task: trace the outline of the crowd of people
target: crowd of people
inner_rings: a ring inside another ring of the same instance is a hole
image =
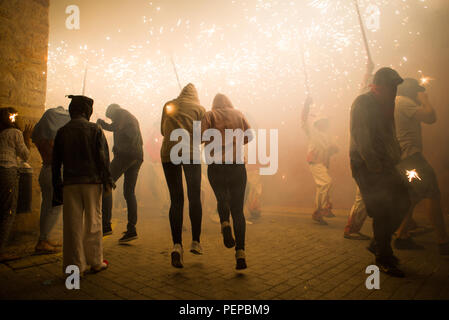
[[[110,122],[98,118],[97,123],[90,122],[94,101],[86,96],[68,96],[71,100],[67,111],[62,107],[48,109],[34,128],[27,124],[21,132],[14,121],[18,111],[11,108],[0,108],[0,261],[13,260],[14,256],[4,251],[16,212],[20,161],[27,161],[32,140],[42,157],[42,167],[39,177],[42,197],[40,219],[40,234],[35,249],[37,254],[59,253],[61,244],[51,241],[49,236],[62,212],[63,218],[63,269],[75,264],[81,272],[99,272],[108,268],[108,262],[103,257],[103,237],[112,234],[112,191],[123,175],[123,194],[127,205],[128,224],[119,242],[124,243],[137,239],[138,208],[135,189],[144,158],[143,141],[138,119],[127,110],[116,104],[110,104],[105,113]],[[350,166],[356,185],[356,195],[343,236],[351,240],[371,240],[368,250],[374,254],[376,263],[383,272],[398,277],[405,276],[392,249],[420,249],[411,237],[417,226],[412,217],[416,203],[425,199],[429,205],[429,217],[436,231],[439,251],[443,255],[449,255],[449,240],[440,203],[440,193],[435,172],[423,156],[421,123],[431,124],[436,121],[436,115],[424,89],[416,79],[403,78],[392,68],[381,68],[372,76],[374,65],[369,62],[362,92],[353,102],[350,113]],[[221,161],[207,163],[207,177],[216,199],[224,247],[235,249],[235,269],[247,269],[245,246],[246,221],[243,208],[249,192],[261,192],[255,183],[247,189],[248,175],[244,159],[238,159],[245,145],[252,139],[250,122],[224,94],[216,94],[210,112],[201,105],[195,85],[187,84],[176,99],[167,102],[163,108],[160,126],[160,132],[163,138],[159,145],[164,178],[169,192],[169,219],[173,244],[171,263],[174,268],[183,268],[184,253],[182,236],[184,199],[183,172],[187,186],[188,205],[192,236],[190,252],[196,255],[202,255],[201,234],[203,213],[202,192],[202,165],[196,161],[201,144],[208,146],[212,141],[205,138],[207,129],[215,129],[222,134],[221,149],[211,156]],[[335,217],[330,196],[332,181],[329,171],[332,156],[339,150],[330,133],[330,121],[324,111],[310,112],[314,101],[308,95],[303,108],[301,123],[309,141],[307,161],[316,185],[315,209],[311,218],[320,225],[327,225],[325,218]],[[226,130],[239,130],[249,133],[242,140],[232,139],[232,154],[228,153],[229,141],[225,140]],[[177,129],[185,130],[190,137],[188,145],[180,149],[172,136]],[[364,222],[369,215],[373,220],[373,239],[360,232]],[[173,154],[178,154],[187,149],[191,160],[179,163],[173,160]],[[109,146],[103,130],[113,132],[113,158],[110,162]],[[195,122],[201,123],[201,140],[193,139]],[[252,204],[254,213],[260,214],[260,203]]]

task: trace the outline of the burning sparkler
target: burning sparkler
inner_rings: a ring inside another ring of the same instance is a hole
[[[15,123],[16,122],[16,118],[18,115],[18,113],[12,113],[14,114],[10,114],[9,118],[12,123]]]
[[[406,174],[409,182],[411,182],[415,179],[421,180],[421,179],[418,174],[416,170],[417,169],[412,169],[414,170],[406,170]]]

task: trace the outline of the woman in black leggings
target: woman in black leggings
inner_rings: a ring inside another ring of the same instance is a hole
[[[247,175],[243,157],[243,145],[251,140],[252,136],[248,122],[242,113],[234,108],[229,99],[224,95],[218,93],[213,102],[212,110],[207,112],[203,119],[201,128],[203,132],[209,129],[215,129],[219,131],[222,137],[220,155],[210,153],[210,159],[206,159],[209,165],[208,168],[208,178],[217,200],[217,205],[221,223],[221,228],[224,244],[228,248],[235,247],[236,253],[236,270],[247,269],[245,250],[245,239],[246,223],[243,210],[245,190],[247,181]],[[233,144],[229,143],[226,149],[225,130],[230,129],[234,130],[239,129],[246,133],[245,136],[233,139]],[[233,237],[230,222],[230,216],[232,216],[235,238]],[[206,152],[206,158],[208,157],[208,152]]]
[[[202,254],[202,249],[200,243],[201,226],[202,218],[201,195],[201,164],[193,164],[194,156],[198,158],[197,148],[199,151],[199,146],[193,146],[193,121],[201,121],[205,113],[205,109],[200,104],[198,97],[197,91],[193,84],[188,84],[182,91],[178,98],[165,104],[163,111],[161,123],[161,132],[164,137],[161,149],[161,158],[165,176],[170,195],[171,203],[169,215],[172,236],[174,247],[171,256],[172,267],[183,268],[182,226],[183,220],[184,192],[182,178],[183,169],[187,184],[187,189],[189,204],[189,212],[192,229],[192,239],[191,252],[195,254]],[[190,145],[186,147],[190,150],[189,159],[188,163],[181,163],[177,164],[170,156],[171,150],[179,142],[170,140],[171,133],[177,129],[182,129],[186,131],[190,137]]]

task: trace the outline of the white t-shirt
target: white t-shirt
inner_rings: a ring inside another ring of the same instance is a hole
[[[395,113],[395,119],[396,133],[401,149],[401,158],[404,159],[416,153],[422,153],[423,148],[422,137],[421,122],[415,118],[415,114],[421,107],[414,101],[407,97],[399,96],[396,98]]]

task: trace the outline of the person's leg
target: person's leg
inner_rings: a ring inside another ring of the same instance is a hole
[[[103,262],[103,252],[101,207],[102,199],[102,185],[96,184],[90,185],[83,185],[82,196],[85,204],[84,225],[83,243],[87,265],[97,269]]]
[[[3,252],[6,247],[16,214],[18,196],[19,180],[17,169],[9,168],[0,168],[0,260],[7,260],[13,256],[9,257]]]
[[[447,233],[445,221],[442,210],[440,197],[435,197],[430,199],[425,199],[427,203],[428,208],[427,212],[430,220],[435,229],[438,243],[441,244],[449,242],[449,238]]]
[[[352,207],[349,215],[347,224],[344,231],[345,236],[351,238],[353,235],[355,239],[362,240],[367,240],[370,238],[360,233],[361,229],[367,217],[366,208],[361,195],[359,188],[357,186],[356,190],[356,194],[354,203]]]
[[[85,253],[83,243],[83,220],[84,212],[83,189],[84,185],[71,185],[63,187],[63,200],[64,201],[63,208],[63,274],[67,266],[72,265],[78,266],[80,273],[84,272],[86,269]]]
[[[108,195],[104,195],[102,199],[102,215],[103,233],[110,233],[112,230],[111,224],[112,214],[113,201],[112,192]],[[126,169],[121,159],[115,157],[111,162],[110,166],[110,170],[113,181],[116,182],[122,175]]]
[[[48,242],[50,234],[57,222],[59,217],[62,212],[62,206],[53,207],[52,202],[53,194],[52,177],[51,166],[43,166],[40,173],[39,178],[39,182],[41,189],[42,200],[41,201],[40,224],[40,235],[38,244],[36,247],[37,250],[42,249],[47,249],[55,251],[55,249]]]
[[[217,210],[219,214],[221,223],[228,222],[229,224],[230,218],[229,195],[226,185],[226,176],[223,170],[222,165],[216,164],[212,164],[208,166],[208,178],[213,191],[217,200]]]
[[[221,226],[221,230],[225,247],[230,248],[235,247],[235,241],[233,236],[231,227],[230,222],[230,192],[228,182],[227,169],[226,171],[228,165],[212,164],[208,166],[208,178],[213,191],[217,200],[217,210],[219,214]]]
[[[131,232],[136,232],[137,214],[137,202],[135,193],[135,189],[140,168],[143,162],[137,159],[132,165],[132,166],[127,169],[124,174],[124,197],[126,201],[128,210],[128,220],[127,231],[133,233]]]
[[[330,177],[327,173],[327,169],[324,165],[320,164],[310,164],[309,166],[316,185],[315,210],[313,214],[313,219],[319,222],[324,225],[327,224],[323,219],[325,212],[326,207],[328,204],[328,199],[327,199],[331,181]]]
[[[235,164],[233,165],[226,165],[229,169],[227,170],[228,174],[228,187],[230,191],[230,203],[231,213],[233,221],[234,232],[236,241],[236,250],[245,250],[245,240],[246,224],[244,215],[243,211],[244,199],[244,195],[246,186],[247,176],[245,165],[241,164]]]
[[[183,214],[184,198],[182,176],[182,166],[169,163],[163,163],[163,168],[165,177],[169,191],[171,203],[170,205],[169,216],[170,223],[173,242],[175,245],[178,244],[182,246],[182,234]]]
[[[184,173],[187,185],[187,191],[189,202],[189,214],[191,222],[192,230],[192,241],[200,242],[201,229],[202,217],[201,194],[201,164],[186,164],[188,165],[183,165]]]

